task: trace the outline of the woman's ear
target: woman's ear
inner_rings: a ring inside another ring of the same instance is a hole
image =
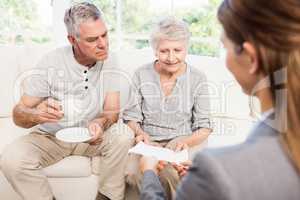
[[[256,50],[254,46],[249,42],[244,42],[243,45],[243,52],[245,57],[246,55],[246,60],[247,58],[250,65],[249,72],[250,74],[254,74],[258,72],[259,68],[258,63],[258,58]]]

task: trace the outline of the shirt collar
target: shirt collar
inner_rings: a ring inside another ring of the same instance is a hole
[[[189,74],[190,76],[190,70],[191,72],[190,66],[187,62],[186,65],[186,71],[182,74],[177,77],[177,81],[179,81],[184,80]],[[153,63],[153,71],[155,74],[155,75],[159,77],[159,73],[155,70],[155,65],[157,61],[156,59]]]
[[[77,70],[81,72],[87,71],[92,72],[94,72],[102,69],[104,62],[105,61],[97,61],[95,65],[93,67],[89,68],[77,62],[77,61],[74,56],[73,49],[73,47],[71,46],[68,47],[68,52],[69,56],[68,56],[71,60],[71,62],[72,66],[70,67],[74,68],[75,66],[76,70]]]
[[[272,108],[268,110],[264,112],[263,112],[259,118],[260,121],[265,121],[268,117],[274,113],[274,108]]]

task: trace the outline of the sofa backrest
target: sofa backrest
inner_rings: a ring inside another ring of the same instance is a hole
[[[37,45],[39,46],[6,46],[0,45],[0,51],[1,58],[0,63],[1,63],[0,72],[1,79],[0,90],[0,97],[1,101],[0,112],[0,117],[4,117],[11,116],[12,109],[15,104],[18,100],[17,90],[16,92],[15,90],[17,87],[19,75],[20,76],[24,70],[29,69],[34,67],[38,61],[45,53],[52,48],[48,46]]]
[[[248,97],[243,94],[239,86],[225,67],[222,59],[217,58],[189,55],[186,61],[196,67],[197,67],[205,73],[209,82],[209,89],[211,97],[212,110],[212,114],[216,116],[234,116],[238,118],[244,118],[249,116],[248,101]],[[0,107],[0,117],[11,116],[11,110],[18,100],[20,92],[16,90],[20,84],[19,80],[21,80],[25,70],[33,68],[41,57],[54,47],[38,45],[40,46],[0,46],[1,64],[0,72],[1,76],[0,93],[0,97],[2,104]],[[146,49],[142,50],[135,50],[121,51],[117,53],[119,58],[120,65],[122,72],[126,75],[123,77],[132,77],[134,71],[140,66],[153,61],[154,59],[153,53],[151,49]],[[127,104],[128,96],[129,85],[128,81],[123,78],[121,82],[121,101],[122,105]]]

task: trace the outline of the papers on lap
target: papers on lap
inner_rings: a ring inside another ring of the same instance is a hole
[[[129,148],[129,153],[140,154],[140,155],[151,156],[155,157],[159,160],[171,162],[178,163],[184,162],[188,160],[188,152],[186,149],[179,152],[175,152],[169,149],[165,148],[148,145],[142,142],[139,142],[139,143],[130,149]]]

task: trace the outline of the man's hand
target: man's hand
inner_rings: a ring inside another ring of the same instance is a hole
[[[148,134],[144,133],[141,134],[135,137],[135,142],[138,143],[142,141],[143,142],[146,144],[150,144],[150,136]]]
[[[93,121],[88,124],[88,128],[89,132],[92,137],[92,139],[87,142],[92,145],[96,145],[100,144],[103,140],[104,129],[103,131],[103,129],[98,122]]]
[[[33,109],[33,121],[34,121],[39,124],[45,123],[48,122],[56,123],[63,117],[63,113],[60,106],[59,102],[53,99],[49,98],[45,100],[44,100],[40,103],[37,105],[35,109]]]

